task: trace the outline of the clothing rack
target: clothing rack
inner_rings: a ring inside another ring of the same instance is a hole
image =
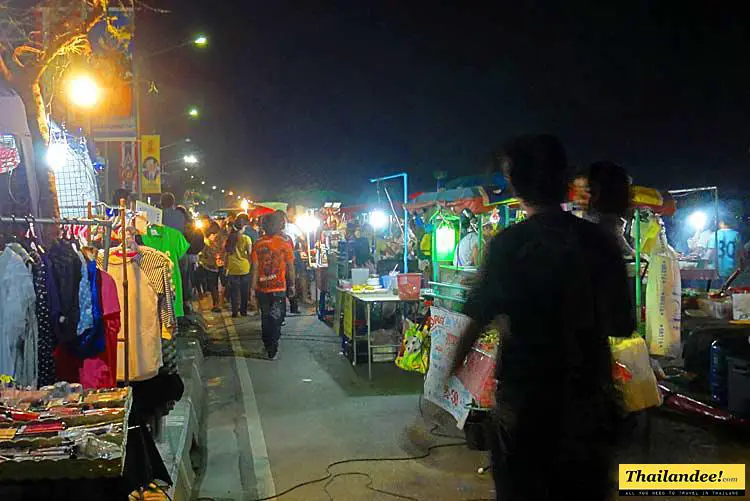
[[[30,216],[0,216],[0,222],[17,224],[62,225],[97,226],[105,227],[105,234],[103,264],[106,272],[109,262],[109,252],[111,244],[112,229],[114,221],[106,219],[92,219],[92,202],[87,205],[89,218],[38,218]],[[125,386],[129,385],[129,315],[128,292],[127,263],[126,257],[127,253],[126,241],[123,234],[121,241],[121,250],[123,254],[122,266],[123,278],[123,337],[116,340],[124,345],[124,378]],[[125,199],[120,199],[120,214],[122,227],[125,228],[126,210]]]

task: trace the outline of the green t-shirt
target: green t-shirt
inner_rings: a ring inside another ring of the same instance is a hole
[[[175,316],[179,318],[184,316],[183,302],[182,279],[179,265],[179,261],[185,254],[190,246],[189,242],[185,238],[179,231],[170,227],[159,225],[150,225],[142,238],[144,245],[151,247],[164,253],[169,257],[173,265],[172,274],[172,279],[175,291],[175,301],[174,306]]]

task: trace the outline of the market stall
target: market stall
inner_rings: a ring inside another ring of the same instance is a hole
[[[0,490],[18,487],[18,481],[34,478],[79,480],[117,477],[117,490],[143,487],[156,478],[171,483],[153,439],[171,402],[180,398],[183,386],[177,371],[173,337],[176,329],[170,258],[154,249],[134,243],[135,229],[126,224],[127,210],[122,199],[116,218],[94,218],[92,203],[87,206],[89,218],[45,218],[0,216],[0,282],[13,283],[13,301],[2,293],[10,288],[0,287],[0,300],[5,306],[1,334],[7,343],[21,343],[23,356],[0,359],[0,371],[10,382],[1,395],[4,419],[0,419],[0,448],[7,448],[0,461],[0,473],[12,470],[16,455],[26,466],[37,463],[16,449],[35,450],[45,460],[55,458],[55,468],[62,465],[60,455],[81,463],[67,463],[55,473],[43,472],[44,477],[28,477],[14,473],[1,479]],[[120,421],[120,453],[107,452],[107,457],[121,461],[125,466],[91,466],[92,454],[105,445],[80,434],[95,429],[111,434],[112,415]],[[32,487],[54,491],[56,483],[40,482]],[[97,402],[106,402],[117,409],[105,412],[98,410]],[[117,229],[120,240],[117,249],[110,244]],[[104,394],[117,394],[121,397],[107,400]],[[126,389],[111,390],[120,383]],[[81,484],[69,484],[78,489]]]
[[[337,228],[323,231],[320,235],[340,238],[337,252],[329,252],[329,289],[335,287],[333,325],[335,331],[342,338],[342,353],[346,354],[355,366],[362,359],[368,362],[368,375],[372,378],[372,363],[379,361],[394,361],[400,345],[402,325],[410,313],[415,313],[415,304],[419,302],[422,285],[422,274],[404,272],[416,269],[416,261],[411,259],[410,244],[412,231],[409,227],[409,218],[403,202],[398,202],[392,197],[387,182],[396,179],[403,180],[404,202],[408,193],[408,177],[404,173],[371,180],[377,187],[379,201],[375,206],[365,205],[336,209],[336,218],[327,215],[337,223]],[[336,275],[330,271],[335,259]],[[404,209],[403,216],[398,215]],[[395,314],[400,308],[400,315]]]
[[[676,190],[662,195],[662,202],[651,196],[651,204],[635,197],[633,216],[636,268],[642,270],[636,283],[635,296],[638,314],[639,331],[645,338],[651,357],[658,361],[663,372],[659,386],[666,407],[684,413],[701,415],[719,422],[750,425],[750,343],[750,327],[744,317],[750,295],[747,291],[726,289],[712,293],[688,287],[698,281],[709,284],[719,277],[716,255],[678,252],[668,243],[666,217],[673,216],[678,223],[671,226],[672,236],[686,233],[679,225],[689,225],[696,208],[680,202],[683,196],[706,193],[710,195],[709,203],[718,221],[718,195],[715,188],[700,188],[693,190]],[[704,220],[690,229],[699,235],[705,227]],[[718,240],[718,234],[714,231],[704,238]],[[679,215],[684,209],[689,216]]]
[[[504,193],[502,187],[488,187],[461,188],[419,195],[408,206],[422,232],[422,258],[426,262],[425,271],[430,278],[428,282],[429,288],[423,292],[430,305],[429,327],[407,331],[396,364],[407,370],[416,370],[425,373],[424,397],[451,414],[456,420],[458,428],[464,428],[471,447],[482,448],[479,430],[494,402],[495,384],[495,367],[499,333],[495,328],[489,328],[472,350],[466,363],[455,376],[448,373],[458,339],[470,319],[461,313],[466,296],[475,278],[484,253],[487,239],[493,234],[523,219],[524,214],[518,201]],[[475,238],[476,242],[469,241],[476,248],[470,264],[457,259],[462,239]],[[408,361],[422,359],[418,351],[423,351],[425,364],[415,364]]]

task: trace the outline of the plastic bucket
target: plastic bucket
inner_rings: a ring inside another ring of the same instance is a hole
[[[393,288],[393,281],[394,277],[390,275],[382,275],[380,278],[382,287],[387,290],[392,290]]]
[[[405,300],[419,300],[422,280],[422,274],[418,273],[402,273],[397,276],[398,291],[400,299]]]
[[[369,268],[354,268],[351,270],[352,278],[352,285],[365,285],[369,276]]]

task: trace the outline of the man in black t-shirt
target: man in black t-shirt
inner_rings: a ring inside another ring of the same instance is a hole
[[[495,319],[501,327],[501,345],[497,366],[498,387],[495,420],[497,434],[492,445],[493,472],[498,499],[543,501],[552,499],[605,500],[611,491],[609,478],[621,406],[613,381],[608,336],[625,337],[634,332],[625,266],[615,239],[595,225],[560,210],[565,195],[567,162],[564,150],[556,138],[542,135],[521,137],[508,145],[497,158],[529,217],[499,234],[490,244],[479,282],[469,295],[463,312],[473,319],[460,341],[454,366],[457,370],[484,328]]]

